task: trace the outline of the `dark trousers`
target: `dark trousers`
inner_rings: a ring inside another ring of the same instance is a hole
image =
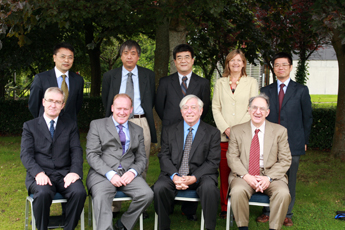
[[[73,182],[68,188],[64,188],[64,177],[60,175],[50,175],[49,177],[52,183],[52,187],[48,184],[43,186],[37,185],[35,181],[30,185],[29,189],[29,193],[34,195],[33,207],[34,215],[36,221],[36,225],[38,230],[47,230],[48,225],[49,221],[50,209],[51,204],[56,192],[62,194],[67,200],[66,206],[66,210],[64,230],[73,230],[77,226],[81,213],[83,209],[85,200],[87,195],[85,189],[81,180],[77,180],[74,184]]]
[[[171,179],[167,176],[160,176],[156,182],[154,186],[154,204],[155,210],[158,215],[159,228],[160,230],[169,229],[171,222],[169,216],[173,211],[174,207],[174,200],[178,190],[176,190],[175,185]],[[205,176],[200,178],[198,182],[194,184],[189,186],[189,189],[195,190],[200,198],[201,205],[203,210],[205,222],[205,227],[208,229],[215,229],[218,208],[219,196],[219,191],[217,187],[217,183],[211,177]],[[188,213],[194,210],[188,210],[188,208],[182,207],[182,211],[187,215],[196,213]],[[187,206],[189,202],[185,202]]]

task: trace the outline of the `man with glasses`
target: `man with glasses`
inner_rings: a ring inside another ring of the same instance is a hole
[[[268,121],[280,124],[288,129],[288,140],[291,152],[292,158],[291,166],[287,173],[289,181],[288,182],[291,198],[291,202],[284,222],[284,226],[292,226],[292,211],[295,201],[295,193],[297,173],[298,169],[300,156],[306,153],[312,122],[312,110],[309,92],[307,86],[302,85],[291,80],[290,73],[292,70],[292,59],[289,54],[281,52],[275,55],[272,60],[275,74],[277,77],[277,82],[265,87],[261,88],[261,92],[266,94],[269,97],[271,105],[271,111],[267,118]],[[269,208],[264,208],[261,216],[257,218],[257,222],[267,222],[269,219]]]
[[[161,171],[160,175],[154,186],[154,204],[156,212],[158,215],[159,229],[164,230],[170,229],[170,220],[169,216],[173,211],[174,199],[178,190],[184,190],[189,189],[196,190],[200,200],[204,215],[206,229],[215,229],[219,201],[220,195],[217,187],[218,181],[218,170],[220,159],[220,134],[218,129],[201,121],[200,118],[203,111],[203,103],[196,95],[187,95],[180,101],[180,111],[183,117],[183,121],[163,129],[161,150],[158,155]],[[186,216],[195,219],[195,212],[198,204],[196,201],[196,207],[190,206],[190,202],[183,202],[181,208]]]
[[[161,78],[158,87],[155,108],[162,122],[163,128],[183,120],[179,108],[179,103],[184,96],[191,94],[198,96],[204,103],[202,118],[204,118],[209,108],[210,102],[210,84],[208,80],[199,76],[192,72],[194,61],[194,52],[192,47],[187,44],[180,44],[174,48],[173,53],[174,62],[178,72],[172,74],[172,75]]]
[[[80,145],[77,124],[67,116],[60,116],[60,112],[64,107],[64,94],[62,90],[57,87],[51,87],[46,90],[42,103],[44,110],[43,115],[39,117],[24,123],[21,144],[21,149],[20,158],[27,172],[25,183],[29,194],[33,194],[34,201],[33,206],[34,215],[38,230],[47,230],[49,221],[50,207],[53,198],[56,192],[60,193],[67,200],[66,207],[66,215],[63,229],[72,230],[77,226],[79,218],[83,209],[86,196],[86,192],[82,182],[83,172],[83,151]]]
[[[267,121],[266,118],[270,113],[268,96],[261,94],[249,100],[248,112],[250,115],[251,121],[232,127],[230,134],[229,148],[227,152],[227,156],[228,164],[231,169],[229,177],[231,204],[237,226],[240,230],[244,230],[248,229],[249,215],[249,200],[254,193],[258,192],[266,194],[270,197],[270,206],[272,210],[269,226],[270,229],[281,229],[290,202],[290,198],[288,186],[288,179],[286,173],[290,166],[291,162],[291,155],[287,138],[287,129],[281,126]]]
[[[63,42],[58,44],[54,47],[53,54],[53,58],[55,63],[55,67],[48,71],[40,73],[36,75],[30,89],[30,95],[28,105],[30,111],[34,118],[42,116],[44,109],[42,102],[43,96],[45,91],[50,87],[58,87],[63,90],[65,97],[64,107],[60,114],[67,114],[73,120],[77,121],[77,115],[81,108],[83,99],[83,93],[84,81],[82,77],[74,72],[70,71],[74,61],[74,48],[69,43]]]

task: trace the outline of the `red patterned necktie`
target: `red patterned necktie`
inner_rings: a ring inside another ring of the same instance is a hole
[[[284,92],[283,88],[285,85],[283,82],[280,86],[279,97],[278,95],[279,103],[279,111],[278,124],[280,124],[280,114],[281,108],[285,93]]]
[[[257,129],[256,128],[254,138],[253,136],[250,148],[249,167],[249,171],[248,169],[249,174],[253,176],[256,175],[260,175],[260,148],[258,136],[259,129]]]

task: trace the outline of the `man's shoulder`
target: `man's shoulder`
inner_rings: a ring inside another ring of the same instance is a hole
[[[178,77],[178,76],[177,72],[176,72],[172,74],[161,78],[160,80],[161,82],[168,81],[174,78]]]
[[[266,123],[266,127],[268,126],[272,127],[270,128],[276,132],[282,132],[286,131],[287,133],[287,129],[283,126],[279,124],[271,122],[267,120],[265,121]]]
[[[220,132],[219,129],[214,126],[211,125],[201,120],[200,119],[200,123],[199,127],[204,127],[209,133]]]
[[[155,73],[151,70],[147,68],[143,67],[137,65],[138,70],[139,72],[143,72],[151,74],[153,74]]]
[[[199,81],[203,82],[204,83],[208,83],[209,81],[209,80],[200,76],[193,72],[192,74],[192,78],[194,78],[198,80]]]
[[[128,125],[130,130],[135,130],[136,132],[139,131],[143,132],[143,128],[140,126],[130,121],[128,121]]]
[[[107,76],[111,76],[120,72],[120,74],[122,70],[122,66],[114,69],[108,70],[110,71],[105,72],[103,76],[106,77]]]
[[[73,72],[74,71],[69,71],[70,77],[77,78],[75,79],[83,80],[83,77],[77,73]]]
[[[39,78],[51,75],[52,74],[54,74],[55,76],[54,69],[51,69],[43,72],[41,72],[35,75],[35,78]]]

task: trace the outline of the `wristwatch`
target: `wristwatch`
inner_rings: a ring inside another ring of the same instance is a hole
[[[270,184],[271,183],[273,182],[272,178],[271,178],[268,176],[267,176],[269,180]]]

